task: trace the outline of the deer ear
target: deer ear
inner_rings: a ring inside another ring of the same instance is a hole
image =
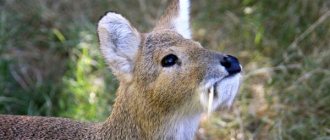
[[[110,67],[112,71],[117,77],[120,81],[124,81],[128,82],[132,80],[132,76],[134,65],[134,61],[139,47],[140,41],[140,34],[135,28],[131,26],[127,19],[120,15],[115,13],[110,12],[101,18],[98,24],[98,34],[100,43],[101,51]]]
[[[190,1],[188,0],[172,0],[171,4],[169,6],[166,10],[165,14],[161,17],[154,30],[169,29],[171,29],[182,35],[184,38],[191,39],[191,32],[189,18],[190,20]]]

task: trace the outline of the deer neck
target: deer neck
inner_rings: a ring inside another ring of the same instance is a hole
[[[121,86],[118,88],[116,101],[114,105],[113,110],[111,115],[102,126],[99,132],[102,138],[115,139],[182,139],[193,139],[195,133],[198,126],[200,117],[200,113],[184,113],[186,108],[185,106],[192,106],[187,104],[175,111],[170,111],[167,109],[163,109],[155,107],[144,101],[143,96],[136,96],[144,94],[134,93],[139,91],[132,86],[127,87]]]

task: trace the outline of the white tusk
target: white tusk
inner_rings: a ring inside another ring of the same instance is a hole
[[[214,86],[212,86],[209,93],[208,104],[208,110],[207,108],[208,112],[208,116],[210,116],[211,115],[213,102],[214,96]]]

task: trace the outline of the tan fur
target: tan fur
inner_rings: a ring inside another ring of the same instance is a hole
[[[96,137],[93,135],[96,131],[97,124],[92,124],[73,121],[69,119],[62,118],[42,117],[20,116],[4,115],[0,115],[0,139],[5,140],[17,139],[21,140],[30,139],[92,139]]]
[[[174,25],[170,21],[179,14],[178,0],[173,0],[166,13],[157,25],[152,32],[144,34],[138,33],[136,29],[130,25],[128,21],[119,15],[113,13],[109,13],[100,21],[98,29],[102,53],[108,61],[110,67],[121,83],[117,91],[117,97],[111,115],[105,122],[96,124],[92,123],[84,123],[62,118],[15,116],[6,115],[0,116],[0,139],[148,139],[192,139],[196,130],[199,117],[204,110],[203,106],[200,102],[201,90],[204,84],[212,78],[223,79],[229,74],[220,66],[220,61],[226,55],[204,49],[199,43],[184,37],[176,31]],[[167,68],[163,67],[160,62],[167,54],[174,54],[180,59],[175,65]],[[192,125],[192,128],[185,125]]]
[[[172,29],[174,28],[173,25],[170,24],[172,18],[178,15],[178,7],[179,9],[177,2],[178,4],[179,0],[172,0],[170,4],[166,10],[164,14],[160,19],[156,25],[155,29],[154,30],[168,29]]]

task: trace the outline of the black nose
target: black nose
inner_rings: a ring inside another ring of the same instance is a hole
[[[231,75],[241,72],[241,67],[239,62],[237,58],[233,56],[229,55],[228,55],[224,57],[220,62],[222,66],[224,66],[229,74],[230,75]]]

